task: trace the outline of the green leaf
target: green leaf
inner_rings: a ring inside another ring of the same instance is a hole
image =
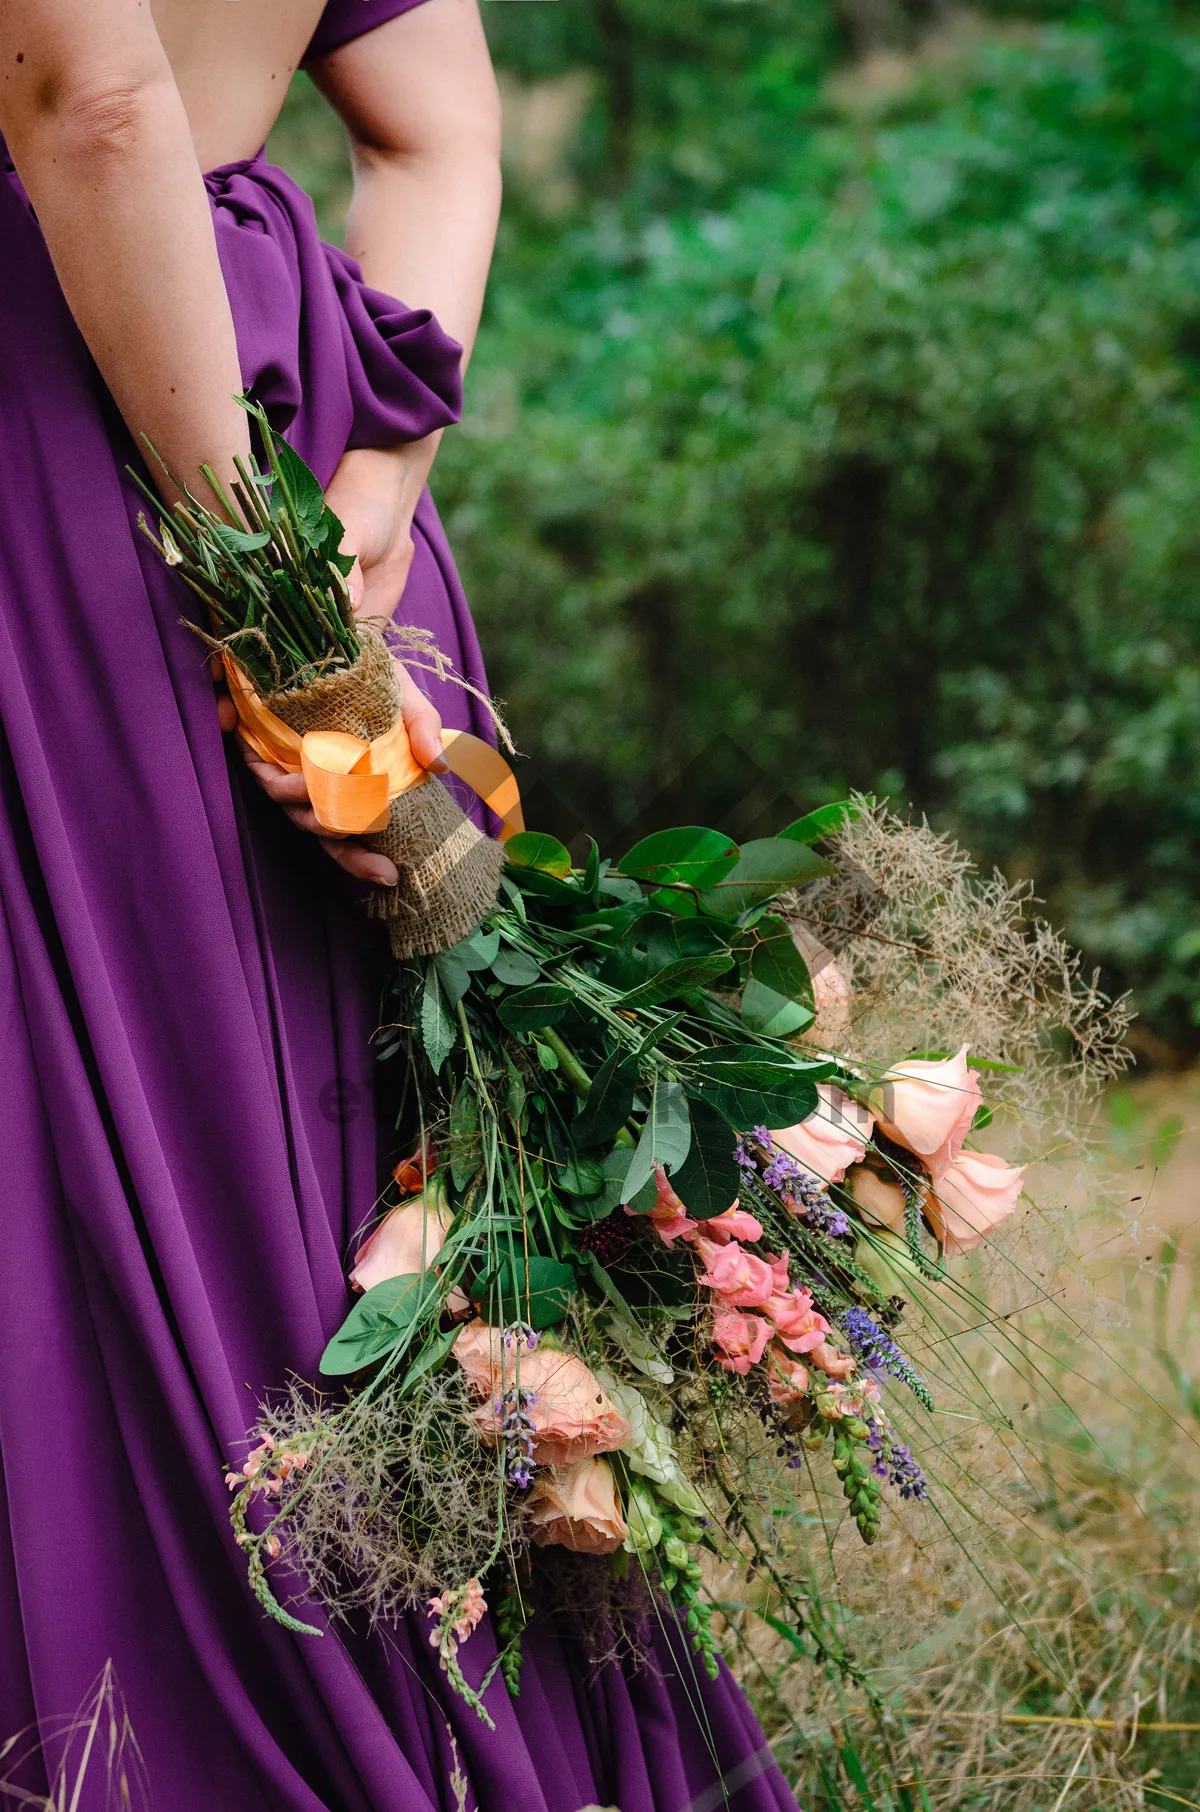
[[[267,545],[271,538],[269,531],[242,531],[213,517],[206,525],[214,540],[228,552],[235,554],[257,550]]]
[[[594,1077],[591,1090],[576,1117],[571,1130],[576,1141],[583,1146],[604,1144],[611,1141],[629,1117],[639,1079],[639,1066],[636,1059],[617,1049],[604,1060]]]
[[[628,905],[641,905],[644,896],[637,882],[620,874],[610,873],[601,877],[598,886],[598,892],[612,896],[622,903]]]
[[[500,1001],[497,1007],[498,1017],[508,1030],[518,1034],[536,1031],[552,1025],[565,1013],[572,1003],[574,997],[569,989],[559,983],[540,983],[520,990]]]
[[[434,958],[440,979],[452,1006],[466,994],[472,974],[489,968],[495,951],[486,954],[479,949],[472,939],[468,938],[438,953]],[[496,933],[496,947],[499,940]]]
[[[691,1126],[686,1097],[681,1084],[660,1077],[656,1082],[650,1109],[622,1187],[621,1201],[628,1204],[654,1178],[656,1165],[662,1164],[668,1172],[674,1171],[686,1159],[691,1141]]]
[[[777,833],[780,838],[810,845],[834,834],[845,824],[859,816],[859,808],[851,802],[843,801],[821,806]]]
[[[773,1130],[795,1125],[816,1108],[816,1082],[832,1074],[832,1064],[793,1059],[787,1051],[774,1052],[764,1046],[719,1046],[688,1061],[687,1078],[689,1093],[698,1095],[725,1116],[735,1129],[747,1131],[759,1123]]]
[[[435,1075],[439,1072],[443,1063],[458,1041],[458,1028],[448,1006],[435,964],[430,962],[426,968],[421,1000],[420,1019],[421,1036],[426,1055]]]
[[[744,989],[741,1005],[741,1016],[751,1030],[777,1037],[789,1037],[811,1023],[815,1016],[812,1009],[797,1002],[752,978]]]
[[[655,976],[623,995],[617,1004],[620,1011],[632,1011],[651,1006],[687,993],[708,983],[734,967],[734,959],[725,949],[708,956],[685,959],[668,965]]]
[[[731,867],[737,858],[737,845],[725,834],[700,827],[680,827],[655,833],[639,841],[620,862],[621,872],[655,886],[674,884],[695,885],[717,865],[725,864]]]
[[[378,1361],[408,1337],[423,1315],[439,1296],[440,1282],[432,1270],[404,1275],[373,1286],[355,1304],[339,1331],[332,1337],[320,1361],[320,1371],[327,1376],[346,1376]]]
[[[421,1352],[406,1371],[403,1381],[397,1394],[402,1398],[410,1393],[420,1378],[438,1369],[449,1355],[461,1330],[458,1324],[438,1334],[424,1346]]]
[[[583,891],[592,897],[594,903],[598,903],[598,885],[600,877],[600,858],[599,847],[594,838],[588,838],[588,850],[581,881]]]
[[[817,856],[806,845],[781,838],[767,838],[748,842],[741,847],[738,861],[723,879],[703,890],[699,897],[703,909],[722,917],[732,918],[790,888],[832,872],[831,865]]]
[[[672,1177],[672,1185],[691,1215],[697,1219],[707,1219],[728,1209],[737,1196],[741,1178],[734,1156],[735,1136],[732,1127],[722,1114],[705,1100],[693,1098],[689,1102],[692,1137],[687,1156]]]
[[[676,918],[664,913],[647,912],[638,916],[613,947],[600,972],[601,979],[610,986],[626,991],[651,981],[669,966],[687,959],[706,957],[728,948],[728,934],[710,920]]]
[[[541,872],[563,881],[570,875],[572,866],[570,854],[563,844],[549,834],[529,831],[515,833],[504,845],[505,860],[513,867]]]
[[[810,971],[795,943],[789,925],[780,916],[767,914],[739,934],[736,952],[747,976],[780,994],[810,1006],[814,1003]]]
[[[571,1153],[558,1165],[553,1174],[553,1180],[562,1190],[571,1195],[586,1198],[597,1196],[603,1190],[606,1180],[602,1166],[599,1162]]]
[[[504,1256],[485,1294],[488,1315],[497,1317],[496,1326],[520,1319],[536,1329],[548,1328],[562,1321],[568,1312],[570,1297],[576,1289],[575,1273],[571,1267],[558,1261],[535,1255],[526,1259],[520,1254]]]
[[[633,1159],[634,1147],[618,1146],[608,1153],[601,1166],[605,1179],[603,1192],[589,1207],[592,1219],[602,1219],[622,1205],[624,1183]],[[656,1181],[652,1175],[639,1192],[627,1204],[636,1212],[647,1212],[653,1207],[657,1197]]]
[[[523,987],[537,981],[541,973],[538,964],[524,952],[503,948],[492,960],[491,969],[496,978],[507,986]]]
[[[282,437],[271,432],[272,464],[289,496],[295,521],[308,545],[316,547],[324,537],[323,517],[325,508],[324,496],[318,480],[304,461]]]
[[[479,1171],[482,1161],[482,1146],[480,1138],[478,1105],[474,1087],[465,1081],[455,1096],[450,1117],[448,1142],[449,1162],[452,1180],[457,1189],[464,1190]]]

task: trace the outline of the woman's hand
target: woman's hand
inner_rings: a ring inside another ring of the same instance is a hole
[[[327,501],[344,525],[343,550],[358,557],[348,580],[357,615],[390,618],[403,592],[412,558],[411,522],[439,439],[433,435],[426,440],[393,449],[356,449],[344,455],[327,490]],[[394,864],[353,837],[340,837],[323,830],[310,805],[305,779],[261,760],[239,736],[238,746],[255,780],[298,828],[316,835],[329,856],[356,878],[389,887],[399,878]],[[415,758],[434,773],[443,771],[440,715],[399,662],[404,718]],[[222,730],[235,730],[238,717],[232,701],[223,690],[217,701]]]

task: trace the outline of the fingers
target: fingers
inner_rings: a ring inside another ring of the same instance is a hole
[[[355,839],[337,839],[322,835],[319,840],[323,849],[339,866],[359,880],[386,886],[395,886],[398,880],[398,869],[389,859],[368,849]]]
[[[446,772],[446,764],[440,759],[443,752],[441,715],[420,689],[412,675],[400,664],[400,678],[403,706],[403,714],[414,756],[421,765],[437,773]]]

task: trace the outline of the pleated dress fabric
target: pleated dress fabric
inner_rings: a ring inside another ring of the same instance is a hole
[[[223,1464],[240,1453],[259,1398],[296,1376],[314,1379],[321,1349],[346,1312],[345,1254],[376,1199],[381,1144],[369,1046],[386,959],[360,890],[256,791],[219,732],[203,647],[180,621],[195,605],[137,531],[138,497],[124,471],[138,457],[70,316],[22,185],[6,160],[0,179],[0,1575],[0,1737],[71,1714],[110,1660],[145,1761],[154,1812],[451,1812],[454,1736],[469,1783],[468,1805],[489,1812],[573,1812],[592,1801],[634,1812],[796,1808],[732,1679],[704,1680],[674,1633],[648,1668],[594,1667],[551,1628],[532,1634],[519,1700],[497,1679],[487,1691],[494,1733],[447,1689],[419,1613],[383,1632],[294,1636],[263,1617],[230,1534]],[[367,288],[351,259],[320,243],[308,198],[259,158],[214,171],[207,181],[246,383],[325,483],[347,446],[394,444],[455,420],[459,406],[459,350],[432,318]],[[413,570],[396,618],[425,626],[468,679],[486,684],[471,618],[429,496],[417,511]],[[486,717],[464,691],[430,684],[447,722],[487,735]],[[467,1674],[478,1681],[496,1651],[486,1622],[461,1652]],[[62,1748],[51,1735],[22,1778],[35,1790]],[[79,1812],[103,1812],[104,1765],[93,1769]]]

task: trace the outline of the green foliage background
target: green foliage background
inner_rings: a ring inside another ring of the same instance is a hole
[[[534,758],[534,818],[547,829],[612,837],[681,818],[744,834],[859,785],[928,814],[1010,875],[1027,876],[1115,986],[1132,985],[1152,1036],[1187,1050],[1195,1039],[1200,870],[1200,522],[1200,25],[1168,6],[1008,10],[979,22],[848,0],[841,13],[815,0],[561,0],[483,6],[514,117],[575,74],[583,107],[553,160],[514,156],[488,312],[469,380],[468,419],[440,455],[435,487],[518,742]],[[338,129],[300,78],[273,150],[315,193],[331,232],[347,187]]]

